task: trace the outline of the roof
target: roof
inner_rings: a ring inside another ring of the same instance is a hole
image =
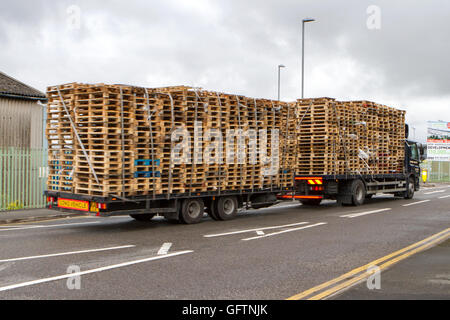
[[[45,94],[7,75],[1,72],[0,73],[0,96],[16,98],[28,99],[33,100],[46,100]]]

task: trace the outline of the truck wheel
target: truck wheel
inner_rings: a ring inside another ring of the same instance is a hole
[[[363,205],[365,200],[366,194],[366,189],[364,183],[360,180],[358,179],[353,181],[351,184],[352,204],[354,206],[358,206]]]
[[[151,221],[156,214],[131,214],[130,217],[131,217],[137,221],[144,222],[146,222]]]
[[[408,181],[407,191],[406,192],[404,198],[407,199],[412,199],[414,197],[415,191],[415,182],[413,177],[410,177]]]
[[[299,201],[303,204],[301,205],[308,206],[319,206],[322,201],[321,199],[304,199],[306,200],[301,200]]]
[[[214,200],[210,202],[209,206],[207,206],[207,210],[206,211],[211,219],[216,220],[214,221],[218,221],[220,220],[217,214],[217,200]]]
[[[229,220],[233,219],[237,215],[238,203],[237,198],[233,196],[229,196],[231,197],[223,197],[219,198],[216,202],[215,210],[214,210],[220,220]]]
[[[181,222],[185,224],[194,224],[198,223],[202,220],[204,213],[204,204],[203,200],[199,199],[185,199],[182,204],[179,216]]]

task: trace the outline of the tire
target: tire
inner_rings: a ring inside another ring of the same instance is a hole
[[[319,206],[322,201],[321,199],[304,199],[306,200],[301,200],[299,201],[303,204],[301,205],[308,206]]]
[[[404,198],[407,199],[412,199],[414,197],[415,191],[415,182],[413,177],[410,177],[408,181],[407,190],[405,193]]]
[[[352,181],[351,185],[352,205],[355,206],[359,206],[363,205],[366,197],[366,189],[364,184],[361,180],[357,179]]]
[[[214,211],[218,218],[223,221],[230,220],[236,217],[238,208],[238,202],[236,197],[232,196],[228,197],[222,197],[215,201],[216,203]]]
[[[183,201],[179,215],[179,219],[182,223],[187,224],[194,224],[199,223],[202,219],[204,215],[204,204],[203,200],[199,199],[185,199]]]
[[[130,217],[131,217],[137,221],[142,222],[146,222],[151,221],[156,214],[131,214]]]
[[[207,212],[209,217],[214,220],[217,221],[222,220],[218,217],[217,212],[217,200],[214,200],[210,202],[209,206],[207,206],[207,208],[206,212]]]

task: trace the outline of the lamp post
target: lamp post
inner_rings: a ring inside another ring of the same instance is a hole
[[[303,100],[304,96],[304,48],[305,30],[305,23],[312,22],[313,22],[316,20],[311,18],[307,18],[302,20],[302,82],[301,97]]]
[[[280,92],[281,84],[281,68],[285,68],[285,66],[283,65],[278,65],[278,105],[279,107],[280,99],[280,93],[281,91]]]

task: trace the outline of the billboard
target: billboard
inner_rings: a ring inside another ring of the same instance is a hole
[[[428,121],[427,147],[427,156],[428,160],[435,161],[450,161],[450,122],[438,121]]]

